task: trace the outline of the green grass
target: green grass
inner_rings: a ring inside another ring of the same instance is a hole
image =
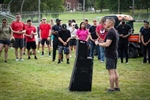
[[[118,71],[120,75],[120,84],[121,92],[109,93],[105,92],[109,87],[109,83],[108,79],[109,79],[107,70],[105,68],[105,63],[100,63],[96,58],[96,56],[94,60],[93,73],[92,92],[69,92],[68,87],[70,82],[70,78],[71,76],[74,63],[74,58],[73,56],[70,60],[71,64],[69,65],[66,64],[66,60],[64,58],[64,62],[58,65],[57,62],[58,61],[52,62],[52,58],[49,58],[47,52],[44,57],[40,57],[40,53],[37,54],[38,60],[34,60],[32,55],[30,60],[28,60],[26,55],[22,57],[26,60],[23,62],[20,61],[16,63],[14,53],[14,49],[10,49],[9,54],[8,63],[4,63],[3,57],[3,53],[1,54],[0,61],[0,100],[110,100],[108,99],[115,100],[149,100],[150,98],[150,65],[146,64],[142,65],[142,58],[129,59],[129,65],[118,63]]]

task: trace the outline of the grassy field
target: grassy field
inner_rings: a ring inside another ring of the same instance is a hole
[[[64,60],[61,64],[57,64],[57,61],[53,62],[52,63],[52,58],[48,57],[48,53],[46,52],[44,57],[40,57],[40,53],[37,54],[38,60],[33,59],[32,55],[30,60],[28,60],[26,55],[24,56],[23,57],[25,61],[21,61],[17,62],[15,61],[14,50],[15,49],[11,49],[10,48],[9,53],[8,63],[4,63],[3,57],[3,53],[1,54],[0,61],[0,100],[149,100],[150,98],[150,64],[142,64],[142,58],[129,59],[129,64],[123,64],[119,63],[120,61],[119,59],[118,64],[118,71],[120,75],[120,84],[121,92],[109,93],[105,92],[109,87],[108,74],[107,70],[105,68],[105,63],[101,63],[97,60],[96,56],[94,60],[93,73],[92,92],[70,92],[68,89],[69,84],[72,71],[74,63],[74,57],[71,57],[70,61],[70,65],[68,65],[67,66],[65,58]]]

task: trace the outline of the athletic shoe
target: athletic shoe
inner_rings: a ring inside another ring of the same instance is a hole
[[[34,58],[35,59],[37,59],[36,55]]]
[[[16,61],[19,61],[17,57]]]
[[[67,60],[67,64],[70,64],[69,60],[68,62]]]
[[[6,63],[7,63],[7,60],[3,61]]]
[[[41,55],[42,58],[44,55]]]
[[[120,88],[114,88],[115,91],[120,91]]]
[[[27,58],[30,59],[30,56]]]
[[[109,89],[108,88],[107,92],[115,92],[115,90]]]
[[[62,62],[58,61],[58,65],[59,64]]]
[[[24,59],[22,58],[19,59],[22,61],[24,61]]]
[[[129,64],[127,61],[126,64]]]
[[[68,57],[73,57],[71,55]]]

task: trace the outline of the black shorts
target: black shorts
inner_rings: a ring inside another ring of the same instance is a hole
[[[117,67],[117,58],[115,59],[110,58],[106,58],[106,69],[116,69]]]
[[[24,39],[23,44],[26,48],[27,45],[26,38],[23,39],[23,41]]]
[[[71,46],[76,46],[76,41],[77,43],[76,39],[70,39],[69,44]]]
[[[45,41],[48,46],[50,43],[50,41],[46,39],[42,39],[41,42],[42,45],[46,44],[45,43]]]
[[[27,42],[27,48],[29,51],[32,47],[32,49],[36,49],[36,42],[34,41],[32,42]]]
[[[0,40],[0,44],[9,45],[10,45],[10,40],[9,39],[7,40]]]
[[[22,38],[15,38],[14,44],[14,48],[23,48],[24,46],[24,39]]]

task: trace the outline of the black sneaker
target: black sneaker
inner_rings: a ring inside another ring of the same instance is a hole
[[[7,60],[3,61],[6,63],[7,63]]]
[[[120,88],[114,88],[115,91],[120,91]]]
[[[115,92],[115,90],[109,89],[108,88],[107,92]]]
[[[37,59],[36,55],[34,58],[35,59]]]
[[[30,59],[30,56],[27,58]]]
[[[67,63],[68,64],[70,64],[69,60]]]
[[[58,65],[59,64],[62,62],[58,61]]]

